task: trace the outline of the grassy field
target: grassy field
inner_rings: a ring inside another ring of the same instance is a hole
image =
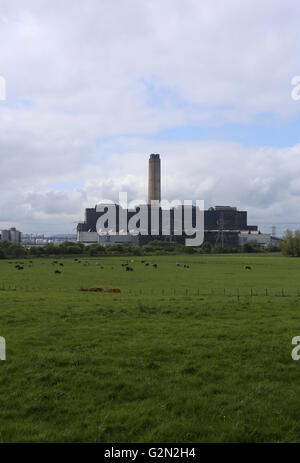
[[[95,442],[245,442],[300,441],[300,363],[291,359],[291,338],[300,334],[300,259],[261,255],[209,256],[189,256],[136,258],[129,264],[135,271],[127,273],[122,265],[126,258],[82,259],[80,263],[70,259],[60,259],[64,266],[52,266],[52,259],[36,259],[31,268],[26,260],[23,271],[17,271],[14,262],[0,261],[0,336],[5,337],[7,345],[7,360],[0,363],[0,442],[24,441]],[[80,292],[80,288],[97,285],[121,289],[121,294]],[[159,264],[157,268],[140,263],[142,259]],[[61,269],[63,274],[54,274],[55,267]],[[245,265],[250,265],[252,270],[245,270]]]

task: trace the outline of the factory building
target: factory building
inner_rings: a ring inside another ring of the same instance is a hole
[[[241,231],[245,231],[247,233],[250,231],[257,231],[258,227],[255,225],[248,225],[247,215],[247,211],[239,211],[236,207],[226,206],[218,206],[210,208],[204,212],[205,236],[205,241],[209,242],[213,245],[219,244],[223,247],[239,247],[239,235]]]
[[[0,233],[0,241],[5,241],[14,244],[20,244],[21,242],[21,232],[17,230],[14,227],[8,230],[1,230]]]
[[[151,154],[149,160],[148,183],[148,233],[146,237],[143,233],[137,236],[131,236],[128,224],[132,216],[136,214],[136,210],[132,211],[128,210],[127,219],[127,230],[120,229],[118,217],[121,206],[116,204],[116,234],[105,233],[98,235],[96,228],[97,220],[107,211],[98,212],[96,207],[85,209],[85,220],[77,225],[77,240],[85,244],[100,243],[105,245],[126,243],[137,244],[145,244],[152,240],[169,240],[178,242],[184,244],[186,236],[184,232],[178,237],[175,228],[175,209],[170,209],[170,232],[168,236],[163,234],[162,225],[163,210],[159,206],[159,229],[157,235],[151,234],[151,201],[156,201],[161,202],[161,162],[159,154]],[[219,244],[223,247],[237,247],[241,244],[240,237],[240,233],[258,232],[258,226],[248,225],[247,220],[247,211],[239,211],[236,207],[226,206],[216,206],[204,211],[204,241],[208,241],[213,245]],[[193,225],[195,225],[196,207],[192,206]],[[182,230],[184,229],[183,222],[184,211],[182,217]],[[127,234],[123,234],[124,230]]]
[[[150,206],[152,201],[157,201],[161,202],[161,162],[159,154],[151,154],[149,159],[148,182],[148,203]]]
[[[250,230],[248,232],[246,231],[241,231],[239,234],[239,245],[242,246],[246,244],[252,244],[260,248],[261,249],[265,249],[270,247],[271,246],[279,246],[282,241],[280,238],[271,235],[271,234],[262,233],[258,230],[254,231]]]

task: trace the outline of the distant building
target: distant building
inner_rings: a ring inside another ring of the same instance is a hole
[[[14,227],[8,230],[1,230],[0,233],[0,241],[6,241],[13,244],[20,244],[21,242],[21,232],[16,230]]]
[[[265,249],[271,246],[277,246],[282,240],[279,238],[266,233],[262,233],[258,231],[250,231],[250,230],[247,232],[242,230],[239,234],[239,245],[242,246],[246,244],[252,244],[257,246],[261,248],[261,249]]]
[[[77,241],[82,243],[86,245],[95,244],[97,243],[103,245],[130,244],[135,245],[139,244],[139,237],[130,235],[129,233],[123,235],[123,230],[120,231],[118,219],[116,223],[117,233],[113,234],[106,233],[98,234],[96,227],[97,221],[105,212],[97,212],[96,207],[94,208],[87,208],[85,211],[85,220],[79,223],[77,227]],[[128,216],[128,220],[134,213],[129,211]],[[120,207],[119,205],[116,205],[116,210],[118,211]]]
[[[167,237],[162,230],[162,208],[159,209],[160,225],[158,235],[151,235],[151,206],[148,206],[148,235],[143,234],[136,236],[130,235],[128,225],[126,230],[120,230],[118,218],[118,212],[116,219],[116,234],[103,233],[99,235],[96,229],[97,220],[105,213],[105,208],[102,212],[98,212],[96,207],[85,209],[85,220],[77,225],[77,240],[85,245],[96,243],[105,245],[114,244],[125,244],[143,245],[153,240],[175,241],[184,245],[186,236],[184,232],[179,235],[175,233],[174,218],[174,208],[170,212],[170,232]],[[248,233],[253,233],[255,237],[259,234],[257,226],[247,224],[247,211],[239,211],[237,208],[228,206],[218,206],[204,211],[204,240],[214,245],[218,244],[223,247],[230,247],[235,248],[242,244],[240,236],[244,236],[248,237]],[[127,214],[127,220],[129,221],[136,211],[129,210]],[[195,216],[196,210],[193,206],[193,223],[195,223]],[[117,212],[121,206],[115,204]],[[127,231],[127,236],[121,233]],[[182,230],[184,229],[182,222]]]
[[[137,236],[131,236],[128,225],[131,218],[135,215],[136,211],[128,210],[127,217],[127,230],[121,230],[118,217],[121,206],[115,204],[117,213],[115,228],[116,234],[105,233],[102,235],[97,233],[96,226],[98,220],[106,211],[98,212],[96,207],[85,209],[85,220],[77,225],[77,241],[81,242],[85,244],[100,243],[106,245],[123,243],[144,245],[153,240],[163,240],[174,241],[184,244],[187,236],[184,232],[177,233],[175,222],[175,214],[178,209],[173,207],[170,211],[170,229],[167,235],[163,233],[163,210],[159,206],[159,229],[156,235],[151,234],[151,221],[153,222],[151,214],[151,201],[157,201],[158,205],[161,203],[161,160],[159,154],[151,154],[149,159],[148,178],[148,233],[141,233]],[[207,241],[214,245],[218,244],[223,247],[239,247],[239,239],[240,232],[257,232],[258,228],[254,225],[248,225],[247,220],[247,211],[239,211],[236,207],[226,206],[216,206],[204,211],[204,241]],[[192,210],[192,217],[193,227],[196,223],[196,209],[193,205]],[[183,213],[182,218],[181,230],[184,230],[184,224]],[[128,233],[124,237],[123,232]]]
[[[151,154],[149,159],[148,180],[148,204],[151,205],[151,201],[161,201],[161,162],[159,154]]]
[[[47,239],[44,239],[38,238],[35,240],[35,244],[39,246],[44,246],[50,243],[51,243],[51,241]]]
[[[248,225],[247,211],[239,211],[236,207],[228,206],[216,206],[204,211],[204,223],[205,231],[204,229],[205,240],[213,245],[219,244],[223,247],[239,247],[239,235],[241,231],[245,231],[247,233],[250,231],[257,231],[258,227],[255,225]]]

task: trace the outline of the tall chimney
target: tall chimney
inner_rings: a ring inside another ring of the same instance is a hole
[[[161,163],[159,154],[151,154],[149,160],[149,166],[148,189],[148,204],[151,205],[151,201],[154,200],[161,201]]]

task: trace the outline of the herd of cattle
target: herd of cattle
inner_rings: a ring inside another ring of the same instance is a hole
[[[126,272],[130,272],[134,271],[134,268],[130,265],[128,261],[125,262],[120,265],[124,268],[125,268]],[[18,270],[24,270],[24,262],[9,262],[9,264],[15,264],[15,268]],[[158,264],[154,263],[150,263],[144,260],[139,261],[146,267],[150,266],[151,265],[154,269],[158,269]],[[191,267],[187,264],[183,264],[176,261],[176,266],[185,268],[189,269]],[[52,263],[53,266],[57,266],[64,267],[64,263],[53,260]],[[55,268],[54,273],[57,274],[61,274],[62,270]],[[246,265],[244,270],[252,270],[252,266]],[[100,267],[100,269],[104,269],[103,265],[97,262],[96,266]],[[29,262],[29,267],[33,267],[33,262],[31,259]],[[83,261],[83,266],[88,266],[89,264],[86,260],[84,263]],[[81,262],[79,259],[75,258],[74,261],[80,264]],[[131,260],[131,264],[135,261]]]
[[[59,260],[54,260],[50,263],[55,267],[54,272],[56,274],[62,274],[62,269],[57,268],[57,266],[62,267],[64,267],[64,263],[57,261]],[[141,259],[140,263],[141,263],[146,267],[152,266],[154,269],[158,269],[158,264],[156,263],[151,263]],[[125,262],[120,265],[124,268],[125,268],[126,272],[133,272],[134,268],[132,267],[128,261]],[[18,270],[24,270],[24,262],[16,262],[14,267]],[[83,263],[83,266],[88,266],[89,262],[85,261],[83,262],[76,258],[73,260],[79,264]],[[189,264],[182,264],[177,262],[175,266],[180,267],[189,268]],[[99,269],[104,269],[103,265],[97,262],[96,266],[101,268]],[[33,267],[33,262],[31,259],[29,262],[29,267]],[[135,261],[131,260],[131,264]],[[14,262],[8,262],[11,264]]]

